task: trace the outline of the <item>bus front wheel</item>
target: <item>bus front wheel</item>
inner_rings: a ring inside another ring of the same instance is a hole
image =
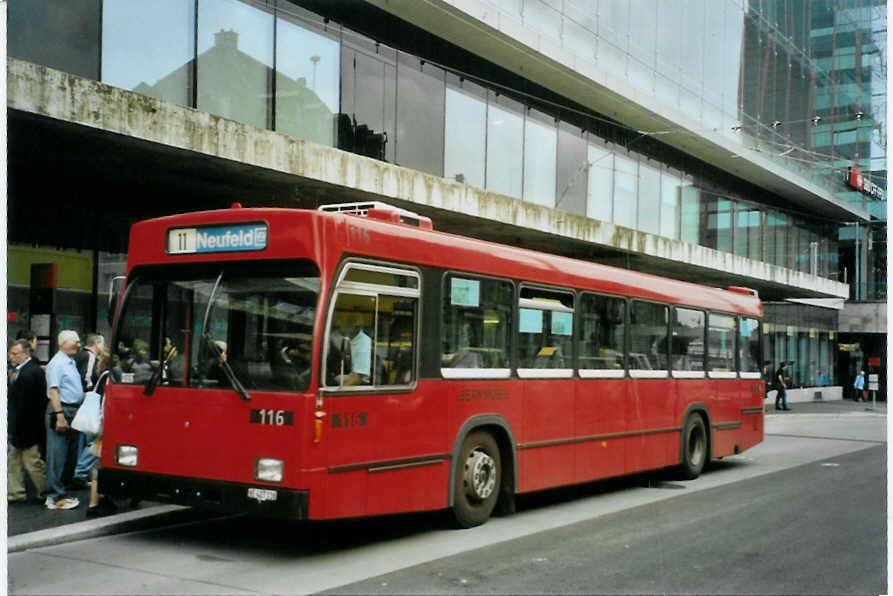
[[[706,426],[701,416],[694,414],[687,419],[683,432],[683,436],[681,472],[683,479],[689,480],[697,478],[701,473],[706,465],[708,454],[708,447]]]
[[[488,519],[493,511],[500,493],[502,469],[499,448],[494,438],[488,432],[476,431],[469,434],[463,442],[455,467],[452,513],[456,523],[460,528],[468,528],[480,525]]]

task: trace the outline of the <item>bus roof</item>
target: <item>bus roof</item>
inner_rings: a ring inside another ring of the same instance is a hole
[[[127,273],[135,266],[149,264],[169,264],[185,262],[218,262],[222,260],[288,259],[299,253],[316,259],[322,269],[335,267],[344,254],[500,277],[559,287],[566,287],[754,316],[762,316],[762,305],[755,291],[737,288],[731,291],[629,270],[417,227],[343,213],[281,208],[235,208],[162,217],[137,223],[131,231]],[[250,223],[266,226],[266,242],[263,249],[238,252],[207,252],[199,254],[172,254],[168,249],[168,231],[217,225],[230,227]],[[315,234],[295,234],[294,230],[301,227],[315,230]]]

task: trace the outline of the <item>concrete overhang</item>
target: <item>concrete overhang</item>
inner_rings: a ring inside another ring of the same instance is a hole
[[[760,150],[726,137],[717,129],[709,130],[685,113],[632,86],[625,80],[599,68],[596,62],[579,57],[547,38],[506,17],[491,5],[477,0],[366,0],[371,4],[523,77],[638,131],[660,132],[659,140],[720,169],[784,198],[791,207],[840,222],[870,220],[867,212],[836,198],[830,190],[775,162]]]
[[[235,200],[247,206],[315,207],[320,204],[374,199],[389,202],[433,218],[437,229],[722,287],[733,285],[755,288],[767,301],[791,298],[845,298],[849,292],[846,284],[682,242],[640,232],[478,189],[464,184],[283,135],[12,58],[7,67],[10,199],[40,201],[40,193],[27,190],[30,184],[45,184],[47,179],[58,180],[65,192],[85,195],[104,189],[114,202],[112,208],[138,218],[209,208],[226,208]]]

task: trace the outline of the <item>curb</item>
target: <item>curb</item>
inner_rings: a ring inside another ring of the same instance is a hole
[[[104,517],[7,537],[7,552],[12,553],[40,547],[56,545],[78,540],[142,529],[156,526],[160,523],[169,523],[186,520],[195,515],[192,508],[175,505],[161,505],[140,510],[125,512]]]

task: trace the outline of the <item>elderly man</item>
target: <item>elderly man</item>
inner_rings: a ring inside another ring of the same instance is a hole
[[[57,510],[75,508],[80,504],[77,498],[67,496],[67,489],[62,481],[63,471],[68,461],[75,461],[80,437],[80,433],[71,428],[70,425],[84,396],[83,385],[73,357],[78,351],[80,340],[78,334],[71,330],[62,330],[58,336],[59,350],[48,363],[46,370],[46,381],[50,403],[47,408],[47,486],[48,492],[45,504],[45,508]]]
[[[19,339],[11,344],[8,351],[8,357],[12,370],[8,394],[8,439],[10,446],[8,453],[8,503],[26,502],[26,488],[23,480],[26,471],[37,492],[37,497],[42,499],[46,491],[46,477],[45,464],[40,454],[40,447],[45,435],[43,419],[47,403],[45,377],[43,371],[35,359],[31,357],[31,345],[24,339]]]

